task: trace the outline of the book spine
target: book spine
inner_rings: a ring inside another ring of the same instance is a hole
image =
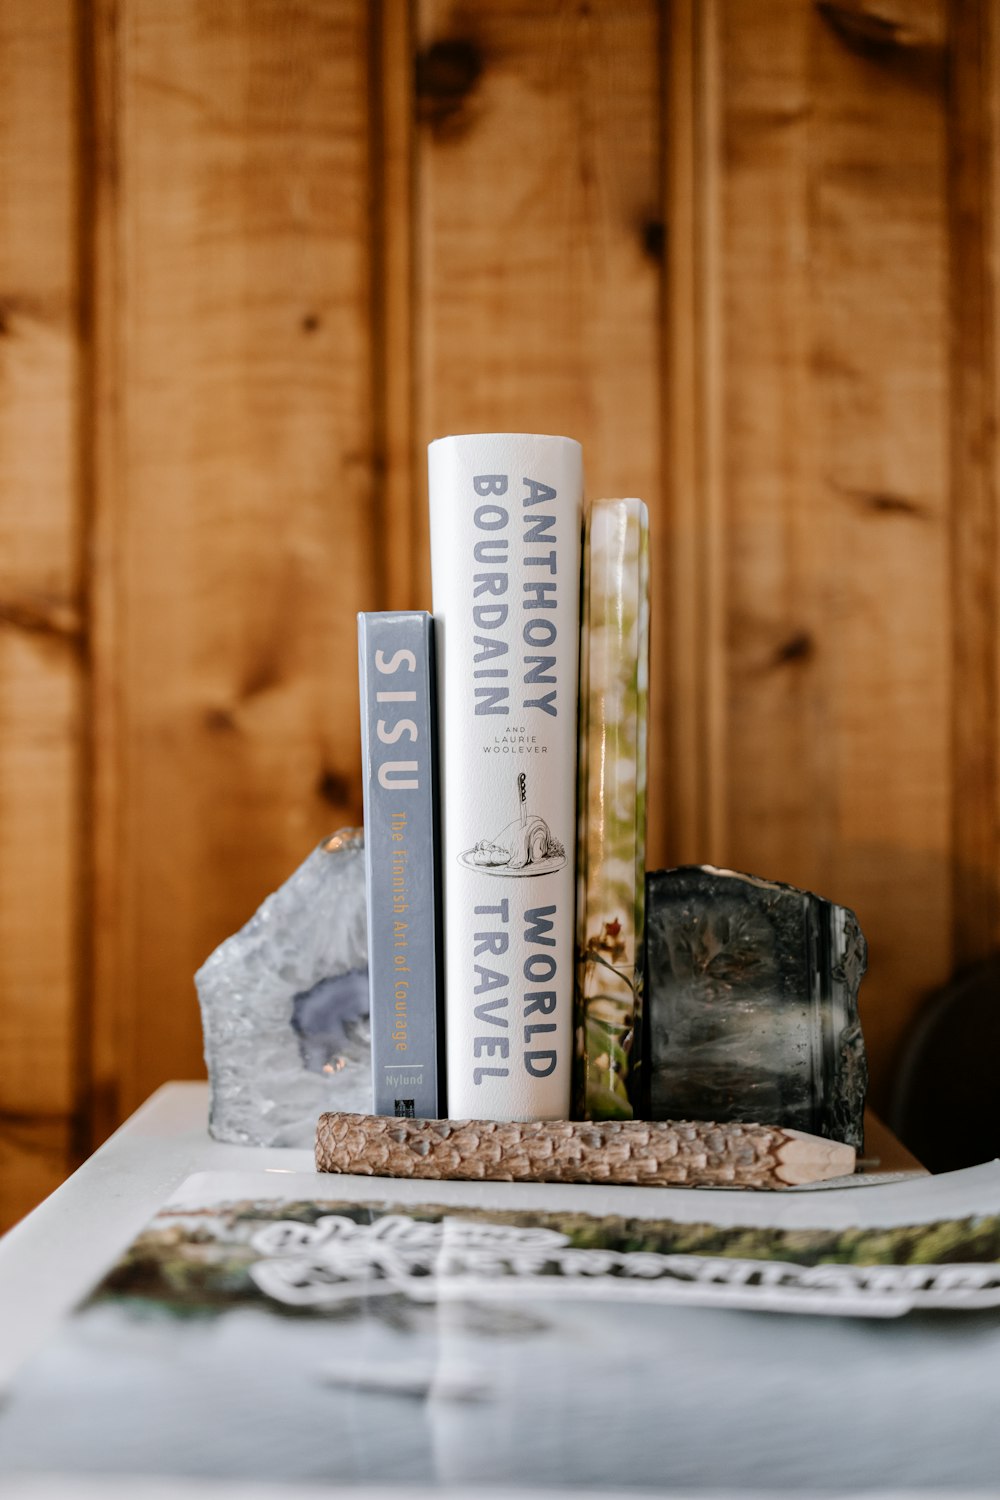
[[[429,447],[433,597],[438,653],[442,804],[441,864],[445,937],[445,998],[448,1102],[450,1117],[506,1120],[568,1118],[572,1067],[576,782],[582,461],[580,445],[568,438],[508,434],[440,438]]]
[[[437,925],[437,810],[435,752],[436,723],[432,620],[426,612],[359,613],[359,640],[373,1098],[373,1113],[438,1119],[441,1114],[440,958]]]
[[[575,1112],[588,1119],[633,1118],[640,1092],[645,878],[649,599],[648,520],[646,506],[638,499],[595,501],[588,514],[584,544],[580,692],[579,811],[577,866],[578,971],[577,980]]]

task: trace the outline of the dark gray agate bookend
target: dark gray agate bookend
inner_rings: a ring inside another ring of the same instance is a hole
[[[853,912],[806,891],[747,875],[704,866],[649,872],[646,878],[646,975],[649,1118],[754,1121],[790,1127],[862,1148],[867,1065],[856,1000],[867,963],[867,944]]]

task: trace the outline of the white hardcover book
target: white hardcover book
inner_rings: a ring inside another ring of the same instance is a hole
[[[431,547],[438,675],[448,1112],[451,1118],[524,1119],[569,1116],[574,976],[574,872],[582,455],[580,445],[569,437],[482,433],[438,439],[429,448]]]

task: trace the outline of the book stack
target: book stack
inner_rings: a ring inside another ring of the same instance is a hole
[[[630,1117],[637,1098],[644,855],[648,578],[646,508],[637,501],[597,502],[584,521],[581,447],[569,437],[483,433],[439,439],[429,447],[433,612],[364,613],[359,618],[374,1109],[377,1114],[503,1120]]]

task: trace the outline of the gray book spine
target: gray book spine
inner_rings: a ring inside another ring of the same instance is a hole
[[[428,612],[365,612],[358,615],[373,1085],[373,1110],[375,1114],[437,1118],[443,1115],[439,967],[435,690],[432,621]]]

